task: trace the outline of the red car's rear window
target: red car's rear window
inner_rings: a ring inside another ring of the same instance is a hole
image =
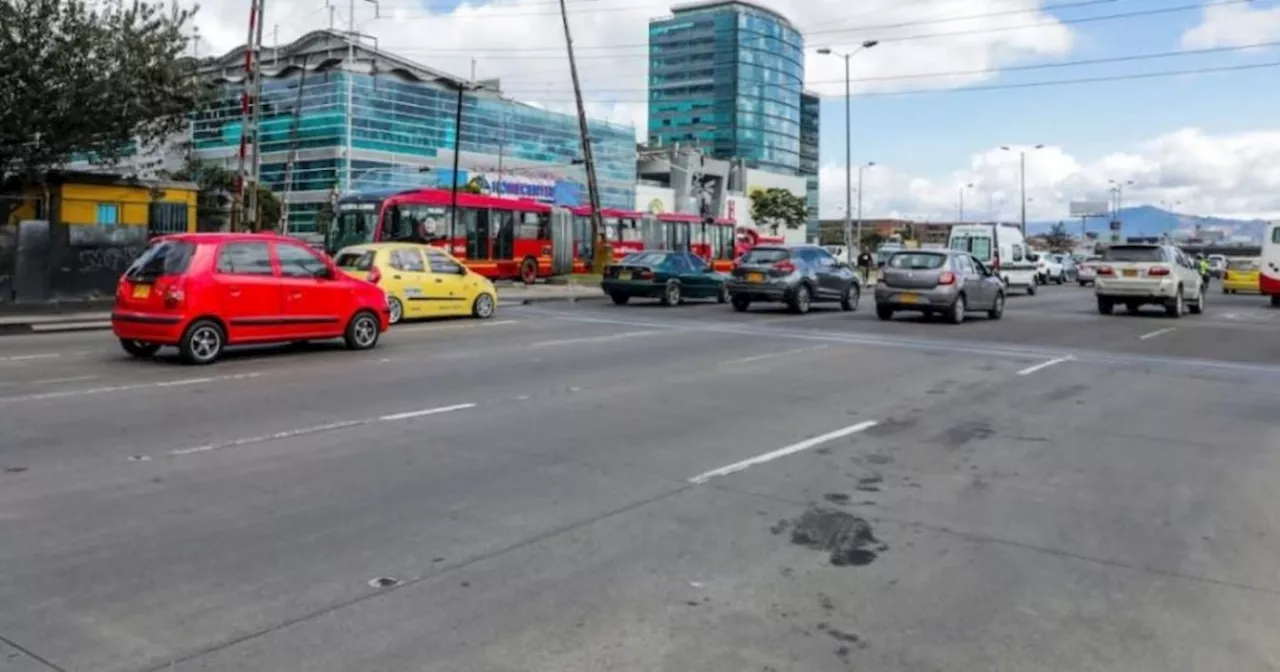
[[[161,276],[172,275],[180,275],[186,272],[196,251],[196,244],[184,241],[161,241],[150,246],[133,263],[125,272],[125,278],[131,281],[152,280]]]

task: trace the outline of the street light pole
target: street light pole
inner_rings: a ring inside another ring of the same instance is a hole
[[[863,174],[864,168],[868,168],[874,166],[876,162],[869,162],[858,165],[857,207],[857,223],[856,234],[854,242],[859,250],[861,248],[862,240],[863,216]],[[854,247],[847,247],[851,252]]]
[[[1019,149],[1020,169],[1020,199],[1021,203],[1020,226],[1021,232],[1024,237],[1026,236],[1027,218],[1027,207],[1026,184],[1025,180],[1026,174],[1026,159],[1027,149]],[[1035,150],[1043,149],[1045,144],[1037,144],[1030,149]],[[1001,149],[1005,151],[1013,151],[1010,146],[1002,146]]]
[[[964,200],[965,190],[974,187],[974,183],[969,183],[962,185],[959,189],[959,201],[958,222],[962,224],[964,223]]]
[[[852,196],[853,190],[852,182],[851,121],[851,92],[850,61],[852,57],[861,51],[876,46],[879,42],[875,40],[866,40],[857,49],[846,53],[838,53],[829,48],[821,48],[816,52],[823,55],[837,55],[844,59],[845,81],[845,110],[846,132],[845,152],[846,156],[846,198],[844,224],[844,236],[847,249],[852,252],[855,241],[851,240],[853,229],[851,220],[853,212]],[[855,242],[860,242],[860,230],[859,239]]]

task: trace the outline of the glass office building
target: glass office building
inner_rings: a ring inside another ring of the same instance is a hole
[[[341,33],[317,30],[276,51],[264,49],[260,139],[263,183],[290,200],[290,229],[299,233],[314,229],[316,213],[337,193],[389,187],[449,186],[451,178],[463,185],[480,175],[490,184],[496,174],[512,194],[525,182],[585,184],[577,117],[505,99],[496,81],[469,83],[388,53],[356,47],[354,62],[347,66],[347,41]],[[219,103],[195,119],[193,139],[196,156],[235,167],[240,140],[243,49],[237,49],[206,68],[206,74],[222,85]],[[636,168],[635,134],[633,127],[589,120],[603,207],[633,208]],[[459,86],[468,87],[462,97],[461,137],[456,122]],[[455,142],[460,144],[459,175],[452,173]],[[580,189],[555,189],[556,194],[577,193],[586,201],[585,185]],[[286,177],[290,154],[294,155],[292,174]]]
[[[696,146],[717,159],[742,158],[749,167],[787,175],[814,174],[810,198],[816,208],[816,162],[817,114],[816,97],[812,101],[812,153],[804,148],[806,114],[802,102],[804,75],[804,41],[799,31],[786,17],[758,4],[741,0],[713,0],[674,6],[671,16],[649,21],[649,67],[648,138],[651,145],[669,146],[676,143]]]
[[[820,162],[819,143],[820,119],[820,97],[815,93],[806,91],[801,94],[800,161],[800,174],[806,177],[808,219],[806,229],[811,239],[816,239],[819,233],[819,195],[818,191]]]

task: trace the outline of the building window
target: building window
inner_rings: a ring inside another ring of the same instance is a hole
[[[108,226],[113,227],[119,224],[119,205],[114,203],[98,203],[97,210],[96,223],[100,226]]]
[[[161,203],[150,203],[148,217],[148,237],[184,232],[188,231],[188,206],[183,203]]]

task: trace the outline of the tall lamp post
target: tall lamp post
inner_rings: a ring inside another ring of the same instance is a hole
[[[1129,186],[1134,184],[1134,180],[1107,180],[1112,185],[1111,190],[1114,194],[1114,205],[1112,221],[1112,241],[1119,241],[1122,230],[1121,212],[1123,205],[1123,190],[1125,186]]]
[[[1026,176],[1026,156],[1028,149],[1024,148],[1018,150],[1020,162],[1020,199],[1021,203],[1020,226],[1021,232],[1024,237],[1026,236],[1026,227],[1027,223],[1026,219],[1027,203],[1025,178]],[[1036,144],[1029,149],[1034,150],[1044,149],[1045,144]],[[1012,147],[1008,146],[1002,146],[1001,149],[1005,151],[1014,151]]]
[[[863,175],[864,169],[872,167],[876,165],[874,161],[858,165],[857,198],[857,222],[856,235],[851,246],[846,239],[846,248],[852,252],[855,248],[860,249],[862,244],[863,208]],[[848,229],[846,229],[846,238],[848,235]]]
[[[959,188],[958,193],[959,198],[958,201],[959,204],[958,209],[958,222],[962,224],[964,223],[964,198],[966,189],[971,189],[975,187],[974,183],[966,183]]]
[[[853,51],[841,53],[828,48],[818,49],[817,53],[823,55],[835,55],[844,59],[845,76],[846,166],[846,194],[844,234],[847,249],[853,250],[851,217],[853,213],[852,194],[853,189],[852,182],[851,129],[851,94],[850,59],[861,51],[875,47],[879,42],[875,40],[865,40]]]

